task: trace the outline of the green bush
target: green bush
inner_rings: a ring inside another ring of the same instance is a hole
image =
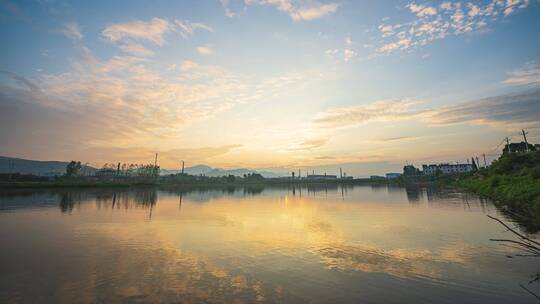
[[[504,204],[521,213],[528,216],[536,229],[540,230],[540,150],[526,154],[518,154],[504,155],[492,164],[490,168],[477,175],[467,177],[456,182],[458,186],[468,190],[490,198],[494,200],[496,204]]]
[[[530,170],[531,177],[535,179],[540,180],[540,164],[539,164],[535,166]]]

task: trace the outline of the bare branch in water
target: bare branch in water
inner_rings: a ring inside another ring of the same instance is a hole
[[[536,298],[536,299],[540,300],[540,297],[530,290],[523,285],[521,284],[518,285]]]
[[[501,245],[531,253],[526,255],[521,254],[517,254],[514,256],[535,257],[540,257],[540,243],[537,242],[525,236],[520,233],[514,228],[510,227],[500,220],[492,216],[486,215],[490,218],[498,222],[505,227],[509,231],[518,236],[519,240],[499,239],[489,239],[492,241],[504,243]],[[519,286],[533,296],[538,300],[540,300],[540,297],[522,284],[519,284]],[[540,281],[540,274],[537,274],[533,276],[533,279],[527,284],[529,285],[535,282]]]
[[[513,229],[497,218],[494,217],[490,215],[486,215],[490,218],[497,221],[502,225],[508,229],[508,230],[516,235],[522,239],[535,244],[540,247],[540,243],[537,242],[525,236]],[[536,247],[536,248],[540,250],[540,248]]]

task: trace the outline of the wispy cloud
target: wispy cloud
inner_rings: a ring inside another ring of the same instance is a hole
[[[277,9],[286,13],[295,21],[304,21],[318,19],[336,12],[339,6],[337,3],[320,3],[316,1],[308,1],[286,0],[245,0],[245,3],[249,5],[264,5],[275,6]]]
[[[481,99],[452,106],[443,107],[425,113],[425,118],[433,124],[437,124],[442,125],[464,123],[485,124],[504,126],[528,126],[540,124],[540,90],[518,93],[517,94],[496,96]]]
[[[12,73],[4,73],[0,80],[0,126],[2,130],[15,129],[20,130],[20,136],[10,135],[9,151],[3,148],[3,153],[20,154],[26,149],[17,138],[27,138],[56,157],[67,151],[80,151],[88,157],[105,149],[117,147],[152,147],[158,139],[162,150],[173,150],[178,148],[182,141],[178,140],[185,126],[197,121],[212,117],[239,105],[267,98],[297,83],[299,79],[293,75],[284,75],[262,79],[234,73],[222,67],[204,65],[191,61],[184,61],[180,66],[180,76],[168,77],[149,66],[147,58],[131,56],[114,56],[106,60],[99,59],[88,49],[81,45],[79,57],[73,60],[73,65],[66,72],[55,74],[41,74],[28,79]],[[39,128],[35,136],[30,134],[34,128]],[[67,130],[58,132],[62,125]]]
[[[242,147],[243,145],[235,144],[233,145],[214,146],[190,148],[184,148],[164,150],[160,149],[153,149],[146,147],[101,147],[95,151],[83,150],[82,153],[92,153],[94,162],[100,163],[113,162],[123,162],[127,160],[131,162],[144,163],[150,162],[152,158],[157,152],[159,155],[159,163],[168,168],[180,167],[181,161],[193,164],[203,163],[212,161],[212,158],[224,155],[235,149]]]
[[[509,73],[507,79],[502,82],[509,85],[540,85],[540,65],[534,62],[531,62],[526,64],[522,67],[516,70]]]
[[[529,4],[528,0],[492,0],[486,4],[478,3],[450,1],[441,3],[439,6],[432,6],[429,4],[422,4],[414,2],[408,4],[406,7],[414,16],[414,20],[404,23],[391,24],[387,23],[380,24],[378,28],[380,35],[380,43],[377,49],[378,53],[390,53],[400,50],[402,51],[414,49],[432,43],[433,41],[443,39],[451,35],[459,35],[477,32],[485,30],[489,24],[508,16],[518,10],[527,8]]]
[[[209,56],[207,55],[212,55],[214,52],[212,48],[205,46],[200,46],[202,47],[197,47],[196,49],[199,54]]]
[[[175,20],[171,22],[165,19],[159,18],[154,18],[149,21],[142,21],[140,20],[122,23],[111,24],[104,29],[102,33],[103,37],[108,40],[117,44],[122,51],[135,56],[141,56],[145,57],[154,55],[154,51],[149,49],[147,45],[161,46],[165,44],[165,35],[169,32],[175,32],[184,38],[187,38],[199,30],[214,32],[212,27],[204,23],[192,22],[188,20]],[[208,55],[212,52],[210,48],[200,49],[199,53]]]
[[[326,55],[338,61],[342,61],[341,60],[346,62],[351,60],[358,56],[358,52],[355,50],[354,45],[352,39],[350,36],[346,36],[344,40],[344,44],[343,48],[337,48],[327,49],[325,52]]]
[[[374,121],[391,121],[410,117],[416,113],[412,111],[411,107],[418,103],[408,100],[384,100],[362,105],[338,108],[331,109],[325,112],[319,113],[314,120],[315,124],[324,127],[334,128],[347,127],[359,125]]]
[[[73,22],[71,22],[65,24],[61,31],[64,35],[70,39],[75,40],[81,40],[83,37],[83,35],[78,24]]]
[[[119,48],[123,51],[132,55],[137,56],[142,56],[144,57],[149,56],[153,56],[155,52],[138,43],[130,42],[128,42],[128,43],[120,45]]]
[[[344,61],[348,61],[355,57],[356,56],[356,52],[353,50],[349,48],[345,48],[343,52],[343,59]]]
[[[393,142],[398,141],[413,140],[417,139],[417,137],[409,136],[398,136],[400,137],[395,137],[381,138],[376,141],[381,142]]]
[[[148,22],[142,21],[134,21],[123,23],[112,24],[106,27],[103,32],[102,35],[107,39],[114,42],[126,39],[130,39],[142,41],[148,41],[158,45],[163,45],[165,41],[163,35],[172,29],[171,25],[167,20],[159,18],[154,18]]]
[[[319,157],[315,157],[315,159],[320,160],[333,160],[337,158],[333,156],[317,156]]]
[[[296,147],[289,149],[290,151],[309,150],[315,149],[323,146],[327,144],[329,140],[328,138],[324,138],[320,137],[321,138],[315,138],[307,139],[297,144]]]
[[[194,32],[198,30],[202,30],[214,33],[214,29],[210,26],[206,24],[202,23],[192,22],[188,20],[175,20],[176,27],[177,31],[181,34],[182,37],[186,38],[194,34]]]
[[[225,11],[225,15],[230,18],[238,17],[239,16],[243,14],[246,10],[247,9],[244,0],[220,0],[220,2],[222,6]]]
[[[175,20],[171,22],[165,19],[159,18],[154,18],[149,21],[140,21],[140,20],[122,23],[111,24],[105,28],[102,34],[105,38],[113,42],[124,40],[135,40],[153,43],[162,46],[165,42],[164,35],[168,32],[174,31],[179,33],[182,37],[186,38],[194,34],[195,31],[202,30],[210,32],[214,32],[214,29],[210,26],[206,24],[197,22],[192,22],[188,20]]]
[[[497,126],[502,128],[515,127],[535,126],[540,125],[540,90],[507,95],[495,96],[456,104],[457,105],[422,110],[413,108],[418,103],[405,100],[399,100],[379,101],[363,105],[331,109],[318,114],[314,119],[315,124],[323,128],[340,128],[351,127],[377,121],[396,121],[413,119],[427,123],[428,125],[437,126],[459,124],[480,124]],[[387,141],[408,139],[407,137],[388,138]]]

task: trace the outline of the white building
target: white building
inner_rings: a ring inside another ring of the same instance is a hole
[[[387,179],[393,179],[398,178],[403,175],[400,173],[386,173],[385,175]]]
[[[473,167],[472,164],[449,164],[445,163],[447,164],[438,164],[422,165],[423,173],[425,175],[434,175],[439,171],[443,174],[447,174],[464,173],[473,171]]]

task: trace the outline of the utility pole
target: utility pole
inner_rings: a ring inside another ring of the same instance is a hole
[[[340,168],[340,177],[342,180],[343,177],[342,168]]]
[[[507,146],[507,151],[509,155],[511,153],[510,146],[509,138],[507,136],[506,138]]]
[[[155,157],[155,161],[153,171],[153,175],[154,173],[156,177],[159,175],[157,167],[158,153],[156,153]],[[151,206],[150,213],[150,217],[151,215],[152,207]]]
[[[184,162],[182,159],[182,166],[181,173],[184,174]]]
[[[528,134],[528,132],[525,132],[522,128],[522,135],[523,135],[526,146],[526,151],[528,154],[529,150],[528,143],[527,141],[526,134]]]
[[[484,165],[484,167],[487,167],[486,157],[485,153],[481,154],[483,155]]]

